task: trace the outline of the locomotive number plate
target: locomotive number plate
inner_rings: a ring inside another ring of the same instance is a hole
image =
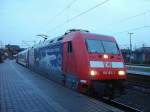
[[[112,71],[104,71],[103,74],[106,75],[114,75],[116,73]]]

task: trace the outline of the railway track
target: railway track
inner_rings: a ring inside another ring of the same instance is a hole
[[[138,74],[140,75],[136,74],[128,73],[127,76],[127,81],[139,83],[141,85],[145,85],[146,86],[147,84],[147,87],[150,87],[149,84],[150,86],[150,76],[144,75]]]
[[[127,89],[129,89],[139,91],[141,92],[141,90],[144,94],[147,93],[149,94],[150,92],[150,76],[138,74],[130,74],[132,73],[128,74],[127,83]],[[104,102],[106,102],[108,104],[118,108],[125,111],[126,112],[143,112],[143,111],[131,106],[125,104],[118,101],[119,100],[115,101],[117,100],[113,100],[107,101],[109,100],[104,100]]]
[[[136,108],[130,106],[122,103],[114,100],[109,100],[104,98],[99,100],[107,104],[120,109],[121,110],[125,111],[126,112],[144,112]]]
[[[128,88],[130,88],[138,90],[146,93],[150,93],[150,76],[142,75],[138,74],[140,75],[134,74],[130,74],[132,73],[128,74],[127,83]]]
[[[124,104],[116,101],[114,100],[112,100],[108,103],[118,108],[120,108],[120,109],[125,111],[126,112],[142,112],[142,111],[138,109]]]
[[[131,74],[128,74],[127,83],[127,89],[132,89],[133,91],[133,89],[137,91],[137,90],[140,91],[144,92],[145,93],[150,93],[150,76],[141,75],[133,74],[129,73]],[[118,108],[126,112],[143,112],[143,111],[138,109],[134,107],[132,107],[128,105],[115,100],[109,100],[105,98],[99,100],[107,104]]]

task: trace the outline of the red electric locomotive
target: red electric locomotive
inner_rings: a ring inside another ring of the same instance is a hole
[[[81,91],[85,91],[85,90],[89,92],[94,91],[100,93],[104,95],[112,95],[117,89],[117,91],[122,92],[124,88],[124,81],[126,78],[126,73],[125,75],[126,70],[124,64],[122,55],[116,42],[114,38],[110,36],[100,35],[90,33],[86,31],[80,31],[72,30],[64,36],[64,42],[63,40],[64,45],[64,49],[63,53],[65,54],[63,60],[63,71],[65,75],[69,74],[73,74],[79,78],[79,81],[75,82]]]
[[[31,68],[34,70],[42,73],[45,74],[52,79],[57,81],[71,88],[76,89],[82,92],[86,92],[91,94],[91,93],[110,96],[114,95],[115,91],[119,91],[120,94],[123,91],[124,87],[124,81],[126,78],[126,70],[124,64],[123,58],[116,41],[114,37],[102,35],[94,34],[87,31],[81,30],[77,30],[73,29],[66,33],[62,36],[54,39],[48,40],[43,43],[33,47],[29,50],[28,61],[29,68]]]

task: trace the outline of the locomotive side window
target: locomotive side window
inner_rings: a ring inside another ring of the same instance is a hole
[[[68,53],[71,53],[73,50],[72,46],[72,42],[70,40],[67,44],[67,49]]]

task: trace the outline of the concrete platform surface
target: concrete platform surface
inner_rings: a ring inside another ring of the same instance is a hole
[[[142,75],[146,76],[150,76],[150,72],[147,72],[135,70],[127,70],[127,73],[130,74]]]
[[[118,112],[122,111],[118,109],[110,106],[94,99],[93,99],[81,94],[62,86],[50,80],[49,80],[42,76],[37,74],[22,66],[17,64],[13,61],[8,61],[8,60],[4,62],[6,63],[0,64],[0,112]]]

